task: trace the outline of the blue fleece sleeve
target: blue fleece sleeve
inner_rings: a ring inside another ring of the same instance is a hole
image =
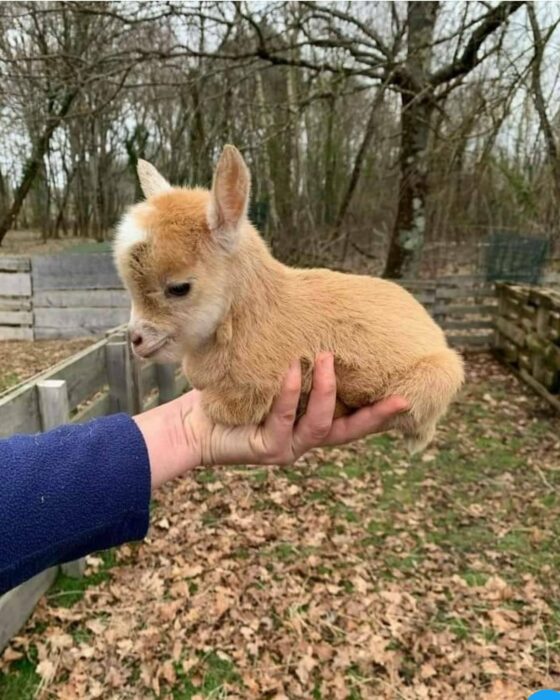
[[[124,413],[94,420],[83,425],[68,425],[37,435],[19,435],[0,441],[0,594],[51,566],[78,558],[88,553],[145,537],[148,528],[151,481],[148,453],[142,434],[132,419]]]

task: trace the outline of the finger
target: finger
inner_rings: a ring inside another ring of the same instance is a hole
[[[266,449],[272,449],[273,445],[281,444],[287,441],[291,444],[291,437],[297,412],[297,408],[301,390],[301,369],[299,361],[295,361],[290,367],[283,380],[279,394],[274,401],[270,412],[262,428],[262,437]]]
[[[294,447],[296,452],[302,452],[314,446],[321,444],[329,433],[332,425],[336,402],[336,378],[334,370],[334,359],[332,353],[319,353],[314,366],[312,389],[310,393],[305,415],[299,421],[294,432]]]
[[[367,435],[385,430],[390,419],[409,408],[408,400],[398,396],[393,396],[384,399],[373,405],[362,408],[351,415],[335,419],[331,429],[323,444],[334,445],[349,442],[363,437]]]

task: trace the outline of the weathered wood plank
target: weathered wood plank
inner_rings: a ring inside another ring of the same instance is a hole
[[[412,293],[416,300],[425,306],[431,306],[435,301],[435,293],[424,292],[419,292]]]
[[[31,297],[19,297],[15,298],[7,297],[0,296],[0,310],[5,311],[32,311],[32,302]]]
[[[70,413],[66,381],[53,379],[48,379],[37,382],[37,387],[40,413],[43,430],[46,431],[59,426],[68,422]]]
[[[519,349],[517,345],[509,340],[499,333],[496,333],[494,346],[497,348],[506,362],[511,363],[517,362],[519,353]]]
[[[534,378],[529,372],[522,368],[519,371],[520,377],[541,396],[560,412],[560,398],[553,395]]]
[[[456,347],[469,349],[470,348],[489,348],[492,344],[493,340],[493,336],[492,332],[487,334],[471,335],[448,335],[447,339],[451,346]]]
[[[160,405],[176,398],[176,366],[167,364],[156,364],[155,368],[157,387],[158,385],[158,401]]]
[[[44,307],[35,309],[35,334],[37,339],[50,338],[76,337],[99,334],[108,329],[126,322],[129,316],[128,308],[52,308]]]
[[[36,291],[33,296],[34,308],[46,307],[65,308],[70,308],[79,307],[89,309],[95,308],[120,307],[130,310],[130,299],[128,293],[121,289],[92,289],[90,290],[56,290]]]
[[[13,340],[34,340],[34,332],[32,327],[3,326],[0,326],[0,341]]]
[[[32,291],[31,282],[31,275],[28,273],[18,273],[0,272],[0,295],[11,296],[30,296]]]
[[[26,257],[12,256],[0,256],[0,272],[29,272],[31,268],[31,263],[30,258]]]
[[[141,410],[140,381],[140,373],[137,365],[132,358],[128,341],[114,341],[108,340],[106,347],[106,358],[107,372],[111,405],[111,412],[118,412],[122,411],[133,415]]]
[[[34,385],[24,384],[20,388],[4,393],[0,398],[0,437],[8,437],[17,433],[35,433],[40,431],[42,427],[40,417],[36,387]]]
[[[143,396],[142,413],[148,411],[158,406],[159,404],[159,398],[157,392],[153,392],[151,395]]]
[[[179,373],[176,379],[176,392],[178,396],[185,392],[187,389],[191,388],[188,381],[185,376],[181,373]]]
[[[493,315],[498,309],[497,305],[493,304],[471,304],[461,305],[436,303],[433,308],[433,313],[446,316],[459,315]]]
[[[159,405],[159,399],[158,392],[153,392],[150,394],[143,395],[143,411],[147,411]],[[184,393],[189,387],[188,382],[184,376],[180,373],[176,375],[175,382],[175,395],[178,396]]]
[[[435,291],[437,284],[436,280],[414,280],[404,279],[402,280],[388,280],[392,281],[408,290],[430,290]]]
[[[76,413],[72,420],[75,423],[81,423],[86,422],[91,419],[110,414],[111,404],[109,393],[105,392],[81,410]]]
[[[111,253],[93,253],[91,254],[62,254],[34,256],[32,260],[33,290],[37,291],[71,289],[121,289],[122,285],[115,269]]]
[[[52,368],[44,378],[63,379],[67,381],[70,411],[104,387],[107,383],[107,373],[105,363],[105,339],[78,353]]]
[[[150,394],[153,390],[157,388],[156,367],[155,363],[150,362],[140,364],[140,378],[142,394],[144,396]]]
[[[4,595],[0,599],[0,652],[25,623],[33,611],[38,601],[49,588],[56,578],[58,567],[53,567],[42,572]]]
[[[8,311],[0,310],[0,325],[11,325],[15,326],[20,325],[32,325],[33,321],[33,313],[29,311]]]
[[[411,285],[452,286],[465,286],[470,287],[478,285],[486,285],[488,284],[485,278],[481,276],[465,275],[448,275],[439,277],[436,279],[427,279],[405,278],[394,280],[396,282],[404,286]]]
[[[438,300],[443,299],[469,299],[473,298],[480,299],[491,298],[495,295],[492,287],[485,286],[487,287],[482,287],[473,289],[465,288],[444,288],[438,289]]]
[[[67,576],[73,578],[80,578],[84,575],[86,567],[86,560],[85,557],[61,564],[61,568],[62,572]]]
[[[446,319],[441,323],[441,327],[445,330],[464,330],[489,329],[494,328],[494,321],[490,320],[471,320],[467,319],[457,320],[452,320]]]
[[[525,341],[525,331],[514,323],[502,317],[498,317],[496,320],[496,327],[502,334],[520,346],[523,346]]]

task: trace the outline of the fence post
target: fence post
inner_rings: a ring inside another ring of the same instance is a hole
[[[38,574],[0,597],[0,653],[11,639],[23,626],[33,611],[37,603],[42,596],[50,587],[56,578],[58,567],[54,566]]]
[[[46,431],[59,426],[65,423],[69,422],[69,407],[66,380],[44,380],[37,383],[40,413],[43,430]]]
[[[116,334],[110,338],[106,348],[107,371],[111,406],[111,412],[125,412],[131,415],[140,412],[141,406],[140,378],[138,369],[131,352],[129,343],[124,334]]]
[[[164,364],[155,364],[155,369],[156,381],[158,388],[158,404],[160,405],[176,398],[177,394],[175,375],[176,368],[174,365]]]
[[[43,430],[49,430],[69,422],[70,418],[68,395],[66,380],[44,380],[37,383],[37,387],[39,402],[39,406]],[[84,575],[85,567],[85,557],[77,560],[63,564],[61,566],[63,573],[70,577],[79,578]]]

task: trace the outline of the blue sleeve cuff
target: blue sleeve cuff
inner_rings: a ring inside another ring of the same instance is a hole
[[[28,436],[21,435],[0,441],[0,593],[10,589],[48,567],[78,558],[88,553],[143,538],[148,530],[151,481],[149,459],[144,439],[135,422],[126,414],[118,414],[79,425],[63,426],[44,434]]]

